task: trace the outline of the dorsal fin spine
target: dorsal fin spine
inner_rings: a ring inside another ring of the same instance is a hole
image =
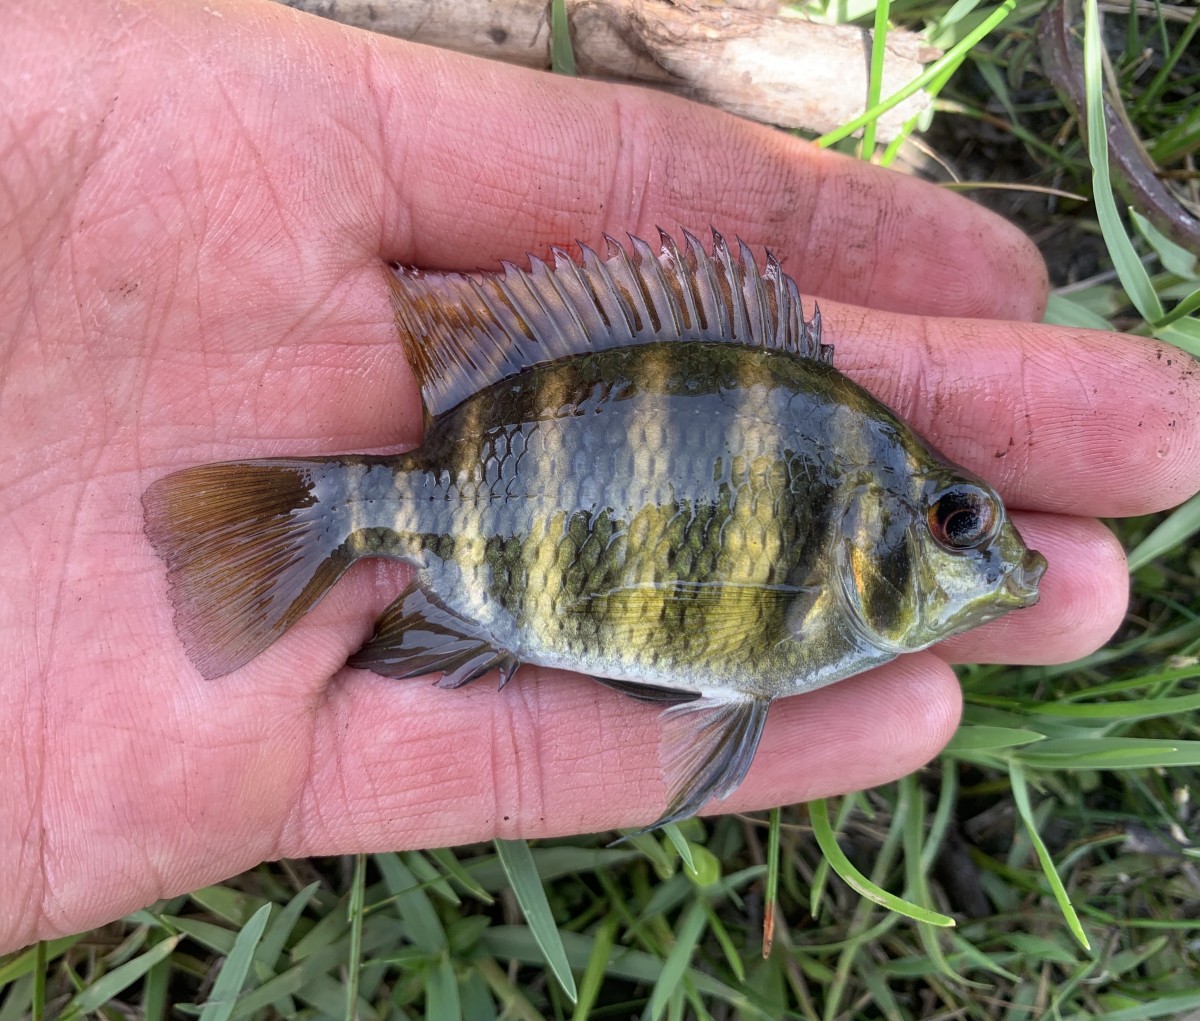
[[[606,265],[613,266],[613,279],[626,299],[624,303],[630,314],[630,327],[631,337],[635,339],[651,330],[655,318],[647,302],[644,283],[627,250],[612,237],[605,235],[605,239],[609,247],[609,258]]]
[[[601,285],[598,292],[594,291],[604,311],[609,327],[611,339],[619,345],[633,340],[635,333],[630,313],[624,302],[620,300],[620,291],[609,267],[609,261],[600,259],[593,251],[594,269]],[[610,244],[616,244],[613,239],[605,235],[606,241]]]
[[[763,275],[764,282],[769,284],[772,298],[775,318],[773,346],[786,349],[789,337],[798,337],[802,335],[794,332],[798,323],[802,326],[802,313],[798,313],[793,303],[788,301],[789,296],[781,266],[774,254],[768,248],[766,269]]]
[[[724,302],[717,303],[716,299],[720,296],[720,284],[717,278],[713,264],[697,237],[685,231],[689,255],[694,264],[695,272],[698,278],[699,296],[705,319],[703,329],[715,332],[720,340],[729,340],[728,319],[723,308]]]
[[[664,321],[670,322],[670,315],[664,316],[664,311],[661,305],[662,297],[661,292],[657,300],[650,287],[651,280],[647,279],[646,263],[637,247],[633,246],[634,250],[632,256],[623,246],[621,259],[625,272],[628,276],[630,291],[637,297],[636,312],[641,324],[637,332],[639,337],[665,333],[663,326]]]
[[[751,251],[744,241],[738,239],[739,253],[742,263],[742,269],[745,282],[744,289],[748,294],[753,293],[753,301],[748,300],[747,304],[754,321],[751,325],[751,332],[748,336],[761,338],[765,340],[772,335],[769,307],[765,284],[755,262]]]
[[[714,230],[714,251],[719,257],[718,265],[724,277],[729,296],[730,314],[730,340],[742,340],[751,336],[751,331],[747,308],[744,282],[739,286],[738,275],[734,266],[732,253],[725,239]]]
[[[480,282],[471,281],[476,291],[499,329],[501,337],[512,336],[517,332],[529,336],[511,299],[506,293],[502,278],[496,277]]]
[[[672,268],[676,283],[672,287],[672,293],[683,301],[683,308],[674,301],[676,319],[681,331],[686,330],[695,331],[699,329],[695,298],[692,287],[693,279],[673,237],[660,227],[660,256],[654,260],[658,266],[661,278],[666,279],[664,264]]]
[[[656,294],[655,307],[659,320],[667,322],[675,335],[687,336],[687,330],[681,319],[675,289],[667,278],[660,263],[646,242],[633,236],[629,235],[639,259],[639,270],[643,275],[650,274],[654,287],[646,289],[653,292],[652,301]]]
[[[613,322],[612,311],[606,307],[604,299],[596,290],[591,276],[600,277],[602,281],[606,281],[611,288],[613,283],[607,277],[602,267],[601,258],[590,248],[581,241],[577,243],[583,256],[583,268],[587,272],[581,272],[580,277],[584,287],[586,287],[596,311],[600,313],[608,332],[608,341],[613,342],[616,337],[616,326]],[[620,317],[620,322],[624,322],[624,317]]]
[[[586,327],[580,312],[579,298],[589,293],[588,289],[580,277],[579,268],[564,249],[557,246],[551,249],[554,260],[553,273],[546,267],[545,279],[562,300],[562,306],[570,316],[575,326],[579,330],[581,335],[586,335]],[[575,285],[578,295],[571,293],[571,284]]]
[[[736,238],[736,250],[714,228],[710,252],[693,233],[684,229],[682,245],[661,229],[659,252],[632,234],[625,246],[606,235],[606,258],[581,243],[579,263],[560,247],[552,247],[553,263],[530,256],[528,271],[506,261],[501,273],[474,275],[429,273],[398,267],[391,276],[396,322],[422,393],[427,418],[440,416],[477,391],[535,365],[577,354],[662,341],[709,341],[763,347],[829,363],[833,350],[822,342],[819,309],[806,323],[798,288],[769,250],[761,272],[748,245]]]
[[[548,348],[553,341],[539,326],[539,321],[549,317],[550,312],[532,285],[537,278],[533,260],[531,262],[531,273],[526,273],[512,263],[504,263],[504,275],[496,281],[506,299],[512,303],[528,336],[542,348]]]

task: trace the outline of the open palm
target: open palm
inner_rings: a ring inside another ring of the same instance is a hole
[[[1121,550],[1090,516],[1141,513],[1172,504],[1200,485],[1196,410],[1200,388],[1179,354],[1140,340],[1036,327],[1046,286],[1039,258],[1021,235],[958,198],[700,108],[647,92],[551,78],[351,32],[274,6],[160,3],[135,5],[19,4],[0,48],[0,91],[10,98],[0,151],[0,751],[0,949],[88,926],[272,857],[447,844],[498,835],[541,835],[647,823],[663,809],[654,711],[581,679],[528,668],[502,693],[390,681],[341,667],[403,582],[401,566],[360,564],[295,631],[235,675],[204,682],[187,660],[172,627],[164,570],[144,536],[139,496],[168,470],[220,459],[394,449],[419,442],[420,404],[389,316],[384,262],[469,270],[603,233],[709,225],[775,250],[806,293],[819,293],[838,363],[953,457],[998,484],[1027,540],[1050,560],[1041,605],[865,676],[775,707],[755,768],[728,808],[757,807],[880,783],[926,762],[954,730],[960,701],[947,659],[1047,662],[1079,656],[1107,638],[1125,607]]]

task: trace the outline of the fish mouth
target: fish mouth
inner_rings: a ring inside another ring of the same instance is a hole
[[[1036,551],[1027,549],[1020,564],[1007,574],[1003,583],[1004,594],[1018,607],[1026,607],[1036,604],[1039,598],[1038,585],[1048,566],[1045,557]]]

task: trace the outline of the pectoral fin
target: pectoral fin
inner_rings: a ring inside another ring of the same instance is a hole
[[[738,787],[750,767],[767,718],[769,700],[747,697],[725,700],[703,698],[669,708],[662,715],[665,731],[663,738],[662,757],[669,793],[669,802],[665,814],[650,829],[694,815],[712,798],[724,799]]]
[[[486,629],[454,612],[414,584],[387,608],[377,623],[373,636],[348,662],[349,666],[370,670],[384,676],[402,679],[442,672],[438,687],[452,688],[461,686],[498,667],[503,687],[520,664],[512,654],[496,647]]]
[[[595,676],[593,679],[610,688],[640,701],[656,704],[671,706],[696,700],[701,696],[697,693],[686,690],[642,683]]]

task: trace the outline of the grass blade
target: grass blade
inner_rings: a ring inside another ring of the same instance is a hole
[[[1048,769],[1105,769],[1118,770],[1144,768],[1154,769],[1200,765],[1200,741],[1179,740],[1173,741],[1133,738],[1055,738],[1034,746],[1034,750],[1017,752],[1012,759],[1020,764]]]
[[[661,975],[656,983],[644,1015],[652,1021],[658,1021],[683,979],[707,922],[705,903],[702,898],[696,898],[684,913],[675,934],[675,942],[663,964]]]
[[[708,924],[708,929],[713,935],[721,949],[729,968],[739,982],[745,982],[746,978],[745,969],[735,944],[712,904],[706,899],[704,903]]]
[[[162,1021],[170,1016],[171,1007],[170,988],[173,976],[173,960],[170,957],[150,968],[143,981],[141,996],[142,1021]]]
[[[200,1014],[200,1021],[228,1021],[237,1002],[271,912],[271,904],[264,904],[249,920],[236,937],[232,949],[222,965],[207,1001]]]
[[[780,863],[781,813],[779,808],[773,808],[770,813],[767,849],[767,867],[761,955],[765,959],[769,958],[773,946],[775,923],[775,912],[777,907]]]
[[[905,876],[907,892],[924,904],[931,900],[924,865],[925,859],[934,860],[934,849],[926,848],[925,811],[924,797],[915,774],[910,774],[898,781],[900,797],[897,804],[896,814],[902,820],[903,830],[902,834]],[[923,926],[918,929],[918,935],[930,961],[941,974],[954,981],[973,988],[986,988],[978,983],[972,982],[955,972],[942,949],[937,932],[931,927]]]
[[[448,1021],[455,1021],[462,1018],[462,1009],[457,980],[453,967],[448,957],[443,955],[431,966],[426,989],[426,1013],[429,1018]]]
[[[541,964],[545,957],[527,926],[491,926],[481,937],[481,944],[498,957],[530,964]],[[655,983],[661,975],[663,960],[654,954],[618,945],[611,955],[606,968],[607,975],[647,984]],[[753,990],[737,989],[697,969],[691,969],[687,977],[698,992],[720,999],[744,1015],[766,1017],[753,1001]],[[568,959],[581,972],[587,965],[594,945],[593,936],[564,931],[561,936]]]
[[[479,900],[488,905],[494,903],[494,899],[465,869],[451,850],[447,849],[436,849],[427,852],[445,871],[452,878],[466,891]]]
[[[33,1021],[43,1021],[45,1014],[45,987],[47,956],[47,947],[45,941],[39,941],[34,949],[33,985],[31,997],[31,1014]]]
[[[1015,761],[1010,763],[1009,772],[1014,800],[1018,813],[1025,825],[1028,836],[1042,867],[1043,872],[1070,930],[1085,950],[1091,950],[1090,944],[1050,855],[1038,831],[1031,807],[1023,768]]]
[[[604,982],[606,968],[611,954],[620,920],[616,914],[609,913],[596,929],[591,952],[580,982],[578,995],[572,1021],[586,1021],[589,1016]]]
[[[396,853],[382,853],[375,855],[376,864],[395,902],[396,909],[402,919],[414,945],[432,954],[448,950],[449,944],[441,919],[427,894],[410,869],[405,865]]]
[[[689,843],[675,823],[669,823],[663,827],[663,831],[670,841],[679,855],[685,867],[695,874],[696,866],[692,855],[692,851]]]
[[[577,991],[563,945],[546,896],[542,881],[527,843],[523,840],[497,840],[493,841],[499,858],[531,931],[549,966],[563,990],[573,1003],[577,1001]]]
[[[881,98],[883,73],[886,54],[886,43],[890,5],[890,0],[879,0],[876,6],[872,44],[871,60],[866,105],[869,110],[878,106]],[[873,118],[864,124],[861,145],[861,158],[870,162],[874,154],[877,118]]]
[[[1034,743],[1045,740],[1045,735],[1032,730],[985,725],[969,725],[960,727],[944,750],[946,753],[992,751]]]
[[[1200,256],[1177,244],[1159,231],[1148,218],[1135,210],[1131,210],[1131,220],[1138,231],[1154,250],[1163,266],[1167,271],[1185,279],[1193,280],[1197,278]],[[1200,24],[1200,10],[1199,8],[1196,21]]]
[[[944,76],[949,68],[960,64],[972,47],[1003,22],[1016,7],[1016,0],[1005,0],[1002,4],[982,23],[936,61],[928,66],[921,74],[883,101],[840,127],[816,139],[816,145],[826,148],[848,137],[868,123],[878,120],[881,115],[922,89],[938,78]]]
[[[1136,571],[1158,558],[1181,546],[1200,530],[1200,494],[1197,494],[1176,509],[1160,524],[1129,554],[1128,565],[1130,572]]]
[[[1109,153],[1106,129],[1101,53],[1101,41],[1096,0],[1085,0],[1084,62],[1088,153],[1093,175],[1093,190],[1098,222],[1118,276],[1133,305],[1147,322],[1155,324],[1163,315],[1162,305],[1149,277],[1120,219],[1109,171]]]
[[[1051,293],[1048,297],[1046,311],[1042,321],[1047,324],[1098,330],[1103,331],[1112,331],[1113,327],[1110,322],[1098,313],[1080,303],[1057,293]]]
[[[350,932],[347,966],[346,999],[345,1016],[348,1021],[355,1019],[362,962],[362,938],[365,909],[366,865],[366,855],[360,853],[355,856],[354,869],[348,900],[347,910]]]
[[[171,936],[158,943],[147,952],[119,967],[85,988],[69,1001],[60,1016],[60,1021],[69,1021],[82,1015],[94,1012],[145,976],[152,967],[169,956],[183,936]]]
[[[439,897],[447,903],[457,907],[461,905],[461,900],[451,885],[434,864],[420,851],[409,851],[401,855],[402,860],[427,891]]]
[[[862,896],[882,906],[918,921],[949,928],[956,924],[954,919],[905,900],[884,890],[873,883],[864,875],[856,869],[839,847],[829,821],[827,802],[823,799],[808,803],[814,835],[823,854],[833,869],[848,885]]]
[[[565,0],[552,0],[551,7],[551,68],[556,73],[572,76],[577,74],[570,33],[569,20]]]
[[[268,927],[260,943],[257,959],[274,970],[288,938],[294,929],[302,912],[320,888],[320,882],[313,882],[298,892],[282,909]]]
[[[1190,354],[1194,357],[1200,359],[1200,321],[1193,317],[1186,317],[1158,327],[1154,331],[1154,336],[1158,339],[1171,344]]]
[[[40,958],[37,944],[14,955],[0,965],[0,989],[23,976],[37,972]],[[81,934],[43,942],[46,946],[46,961],[51,960],[82,939]],[[40,970],[44,971],[44,964]]]

